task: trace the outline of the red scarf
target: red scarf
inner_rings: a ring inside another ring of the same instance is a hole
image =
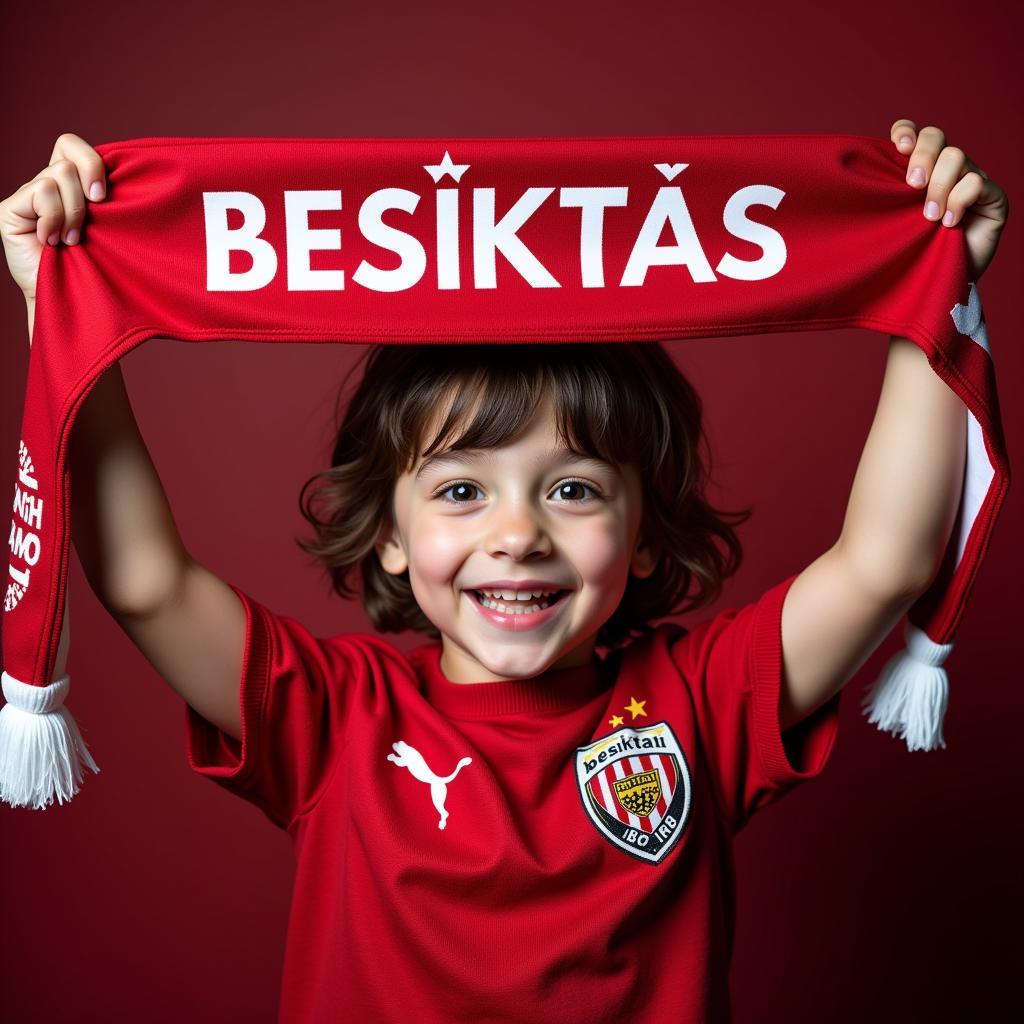
[[[941,745],[947,678],[942,666],[1008,486],[1008,468],[989,344],[961,228],[944,229],[920,216],[920,194],[904,185],[904,160],[886,140],[850,135],[479,139],[140,139],[99,145],[108,173],[107,201],[90,205],[85,245],[44,249],[38,275],[36,311],[13,506],[3,624],[5,706],[0,713],[0,798],[14,805],[44,806],[77,793],[84,765],[98,771],[68,710],[66,583],[70,537],[66,452],[74,417],[89,389],[108,366],[151,337],[297,342],[569,342],[666,339],[859,327],[904,336],[922,347],[934,369],[969,409],[967,468],[959,518],[937,578],[907,613],[907,650],[892,659],[864,703],[872,721],[921,750]]]

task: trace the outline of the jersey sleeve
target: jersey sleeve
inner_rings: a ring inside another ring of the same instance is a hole
[[[796,574],[767,590],[759,599],[743,607],[727,609],[686,631],[681,626],[669,641],[669,654],[690,688],[701,743],[719,808],[734,832],[739,831],[754,813],[804,781],[818,776],[828,761],[837,736],[841,690],[809,716],[782,733],[780,728],[779,699],[783,675],[781,616],[785,596]]]
[[[344,749],[343,735],[354,696],[369,675],[368,655],[353,634],[318,639],[297,619],[275,613],[231,583],[246,612],[246,635],[240,683],[241,741],[224,732],[186,703],[186,748],[190,769],[258,806],[276,826],[286,829],[311,806],[330,780],[339,752]]]

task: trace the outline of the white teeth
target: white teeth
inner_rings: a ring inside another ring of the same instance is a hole
[[[542,606],[538,604],[534,604],[527,607],[523,607],[523,602],[515,602],[519,606],[511,605],[507,605],[487,599],[480,602],[486,607],[500,612],[506,614],[525,614],[535,612],[540,610]]]
[[[482,590],[479,592],[493,599],[508,601],[526,601],[557,593],[556,589],[551,589],[532,592],[502,591],[492,591]]]
[[[539,611],[549,606],[551,601],[543,598],[540,602],[527,605],[526,601],[532,596],[553,595],[559,591],[550,591],[540,592],[536,595],[529,595],[524,592],[522,599],[514,599],[508,604],[487,597],[493,592],[477,591],[478,594],[485,595],[480,598],[480,602],[483,606],[504,614],[527,614]]]

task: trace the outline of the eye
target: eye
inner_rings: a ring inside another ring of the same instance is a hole
[[[602,496],[600,490],[594,485],[583,480],[572,478],[564,481],[560,483],[553,493],[559,494],[566,489],[574,487],[590,490],[595,495],[595,499],[600,499]],[[565,499],[571,501],[574,499]]]
[[[434,497],[442,498],[445,502],[453,504],[467,503],[474,499],[462,500],[454,500],[450,498],[444,497],[449,491],[456,490],[464,491],[469,490],[479,490],[478,486],[468,481],[456,481],[446,486],[441,490],[435,493]]]

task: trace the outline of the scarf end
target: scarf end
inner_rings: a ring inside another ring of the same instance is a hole
[[[891,657],[862,701],[862,713],[868,715],[868,721],[883,731],[904,739],[909,751],[946,748],[942,730],[948,699],[948,675],[942,665],[953,648],[953,643],[937,644],[922,630],[907,619],[904,631],[906,648]]]
[[[0,711],[0,800],[13,807],[30,806],[35,809],[44,809],[56,799],[62,805],[78,792],[83,779],[83,768],[88,766],[95,774],[100,771],[85,744],[76,722],[64,704],[71,683],[67,674],[45,687],[26,684],[3,672],[2,677],[3,692],[7,702]]]

